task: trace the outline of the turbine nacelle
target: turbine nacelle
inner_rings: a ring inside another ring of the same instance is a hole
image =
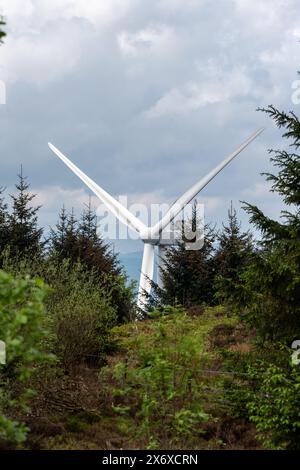
[[[146,227],[145,229],[141,231],[139,235],[141,240],[145,243],[148,243],[152,245],[158,245],[160,240],[160,235],[153,230],[153,227]]]

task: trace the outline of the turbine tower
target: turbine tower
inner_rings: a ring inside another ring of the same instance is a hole
[[[197,194],[220,172],[241,152],[256,138],[259,136],[264,129],[262,128],[258,130],[243,143],[231,154],[222,161],[217,166],[182,195],[171,207],[158,223],[151,227],[148,227],[132,214],[132,213],[86,175],[53,145],[49,143],[49,147],[90,189],[107,207],[115,216],[117,219],[139,234],[139,238],[144,242],[144,248],[139,287],[137,304],[139,308],[143,310],[147,302],[147,297],[151,290],[151,283],[153,279],[155,255],[155,247],[158,246],[159,254],[163,253],[164,247],[162,239],[162,232]]]

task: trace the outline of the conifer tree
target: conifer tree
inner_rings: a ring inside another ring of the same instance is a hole
[[[83,212],[79,224],[77,235],[77,256],[81,261],[84,264],[90,269],[96,270],[98,274],[118,274],[119,270],[117,260],[115,255],[113,255],[108,244],[103,241],[98,231],[97,217],[91,206],[91,200],[89,200],[89,204]]]
[[[97,221],[97,217],[91,206],[91,198],[89,198],[89,202],[82,214],[81,219],[81,221],[79,227],[79,233],[82,237],[90,240],[96,243],[99,242],[99,238],[97,230],[98,230]]]
[[[109,245],[105,243],[98,231],[97,217],[91,206],[91,200],[83,212],[79,221],[76,220],[73,209],[69,216],[64,207],[59,214],[59,220],[55,228],[51,230],[49,242],[50,246],[49,251],[49,257],[61,263],[64,260],[69,260],[71,270],[74,264],[80,262],[83,268],[89,272],[94,274],[96,282],[95,288],[102,286],[112,295],[112,303],[116,309],[117,317],[119,321],[123,321],[129,318],[133,301],[131,288],[126,286],[126,279],[119,264],[116,256],[112,252]]]
[[[18,255],[22,256],[28,254],[32,255],[40,253],[42,246],[41,239],[43,231],[41,228],[38,228],[38,219],[37,215],[40,207],[34,207],[30,204],[36,196],[28,191],[30,186],[23,174],[22,166],[21,171],[18,176],[19,180],[16,185],[17,193],[16,195],[11,195],[12,203],[12,213],[9,218],[9,246],[11,255]]]
[[[50,233],[50,250],[51,254],[56,256],[56,257],[61,259],[65,259],[69,258],[67,251],[68,222],[68,215],[66,210],[64,206],[63,206],[59,214],[59,219],[54,229],[51,228]]]
[[[273,106],[261,110],[269,115],[274,121],[279,128],[286,128],[283,137],[292,140],[290,147],[295,149],[295,152],[289,152],[286,150],[271,150],[271,161],[279,170],[277,174],[265,173],[266,179],[272,183],[271,191],[277,193],[282,197],[285,205],[292,210],[281,211],[281,222],[273,220],[268,217],[259,209],[255,206],[246,202],[245,209],[251,216],[250,220],[263,234],[265,244],[281,241],[298,245],[300,232],[300,156],[296,153],[300,146],[300,123],[298,118],[293,112],[287,113],[280,111]]]
[[[119,270],[117,260],[110,250],[109,245],[104,242],[98,232],[97,217],[91,206],[91,201],[83,212],[79,221],[76,220],[73,209],[70,215],[68,215],[64,206],[59,215],[59,219],[55,229],[51,229],[50,240],[50,254],[55,257],[60,261],[66,259],[73,263],[80,261],[89,271],[94,271],[97,275],[110,274],[118,274]]]
[[[4,251],[7,246],[9,238],[8,233],[8,222],[9,216],[7,208],[7,205],[3,196],[4,188],[0,188],[0,254]]]
[[[175,305],[173,304],[178,303],[184,306],[189,307],[193,305],[210,304],[214,304],[214,280],[215,274],[214,249],[215,233],[213,229],[207,225],[205,228],[205,240],[202,248],[197,250],[188,250],[184,240],[178,241],[176,245],[167,250],[164,266],[161,274],[163,287],[162,291],[154,285],[154,295],[159,296],[159,303]]]
[[[99,232],[97,216],[92,208],[90,199],[88,205],[82,214],[79,224],[77,234],[77,257],[88,270],[94,272],[99,280],[99,282],[112,296],[112,303],[115,308],[118,321],[122,322],[129,319],[132,311],[133,301],[132,289],[126,285],[126,278],[118,261],[117,257],[112,251],[110,245],[103,240]]]
[[[3,42],[3,38],[7,35],[6,34],[2,29],[2,27],[6,24],[3,18],[2,17],[1,15],[0,18],[0,44],[4,43]]]
[[[66,242],[65,246],[66,252],[67,257],[72,260],[77,261],[78,255],[77,247],[78,231],[78,221],[75,216],[74,212],[74,208],[72,208],[71,212],[68,217],[67,219],[66,234]]]
[[[231,207],[228,211],[228,219],[227,224],[223,224],[222,230],[217,237],[218,245],[215,256],[216,266],[216,279],[217,297],[222,300],[230,301],[235,294],[235,291],[240,283],[240,275],[250,261],[254,249],[253,244],[252,236],[249,231],[245,232],[241,232],[241,224],[237,218],[237,214],[231,203]]]
[[[266,215],[257,207],[245,202],[245,209],[250,216],[250,220],[262,234],[262,249],[243,276],[244,282],[243,288],[240,293],[239,302],[245,309],[248,319],[256,328],[259,334],[265,339],[291,339],[299,336],[300,332],[300,156],[297,152],[300,146],[300,123],[298,118],[293,112],[287,113],[280,111],[273,106],[262,110],[272,118],[278,127],[284,129],[283,137],[291,141],[288,150],[271,150],[271,160],[278,171],[276,174],[265,174],[267,180],[272,183],[272,191],[277,193],[281,196],[287,208],[281,212],[280,219],[274,220]]]

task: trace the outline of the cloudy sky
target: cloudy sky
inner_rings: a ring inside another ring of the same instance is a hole
[[[148,203],[171,202],[235,148],[261,125],[266,127],[264,134],[207,187],[198,199],[204,202],[207,220],[220,221],[225,218],[231,199],[238,209],[240,200],[255,202],[272,216],[278,216],[280,204],[275,196],[269,194],[268,187],[259,173],[269,169],[267,148],[282,146],[280,134],[264,114],[256,112],[257,107],[272,103],[281,108],[298,110],[291,100],[293,83],[299,65],[300,45],[300,23],[299,0],[96,0],[0,0],[1,10],[7,21],[7,38],[0,50],[0,79],[6,83],[8,103],[0,106],[1,137],[0,142],[1,173],[0,184],[12,191],[21,162],[42,205],[41,224],[54,225],[59,208],[64,204],[77,210],[88,200],[88,192],[83,185],[48,149],[47,142],[51,140],[83,170],[113,195],[127,194],[131,201]],[[136,249],[137,244],[117,244],[120,251]],[[248,218],[241,212],[241,216],[246,228]]]

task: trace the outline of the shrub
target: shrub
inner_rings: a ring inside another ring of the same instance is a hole
[[[130,349],[133,353],[133,357],[127,357],[124,362],[118,362],[113,369],[104,368],[101,374],[104,383],[109,384],[106,393],[110,396],[109,401],[113,403],[112,408],[115,413],[123,417],[134,418],[137,437],[145,440],[148,448],[176,448],[194,446],[203,432],[203,425],[210,417],[204,409],[205,396],[201,384],[203,379],[202,366],[206,358],[198,335],[191,331],[191,320],[184,311],[179,308],[167,308],[165,316],[162,311],[157,315],[158,319],[149,326],[154,329],[150,338],[146,335],[142,334],[130,341]]]
[[[223,352],[226,369],[229,373],[228,378],[224,374],[223,385],[224,398],[231,403],[230,412],[233,417],[242,417],[256,424],[257,437],[265,447],[273,449],[300,449],[300,371],[299,366],[292,365],[285,347],[278,343],[268,343],[268,347],[258,348],[246,354],[241,355],[235,352]]]
[[[44,329],[45,313],[44,303],[48,290],[41,280],[33,280],[28,277],[24,279],[15,279],[10,275],[0,271],[0,337],[6,346],[6,364],[0,366],[0,439],[13,442],[22,443],[26,438],[27,429],[24,423],[18,421],[17,416],[28,409],[29,399],[33,392],[29,386],[29,380],[39,363],[50,361],[51,356],[46,353],[43,341],[48,332]]]
[[[265,446],[275,449],[283,449],[300,450],[300,369],[296,366],[288,366],[283,368],[266,362],[262,362],[253,367],[249,367],[249,374],[256,383],[254,390],[248,393],[248,397],[247,408],[250,420],[256,424],[259,439],[263,442]]]
[[[47,304],[52,325],[54,348],[65,368],[71,368],[85,361],[97,363],[102,361],[109,346],[109,329],[116,324],[116,313],[111,300],[111,292],[96,284],[93,276],[82,270],[81,265],[76,265],[70,272],[62,266],[56,273],[57,278],[52,280],[53,292],[49,298]]]
[[[83,265],[79,262],[75,264],[67,260],[58,263],[54,260],[46,259],[42,260],[26,258],[11,260],[8,253],[4,259],[4,266],[12,273],[37,274],[47,282],[51,289],[46,301],[46,307],[49,314],[47,318],[49,333],[47,340],[50,349],[56,353],[66,370],[86,361],[101,362],[110,344],[109,339],[109,329],[118,323],[117,310],[113,299],[116,295],[124,290],[124,297],[130,298],[132,294],[131,287],[125,288],[120,280],[108,278],[100,284],[97,274],[93,272],[87,272]]]

